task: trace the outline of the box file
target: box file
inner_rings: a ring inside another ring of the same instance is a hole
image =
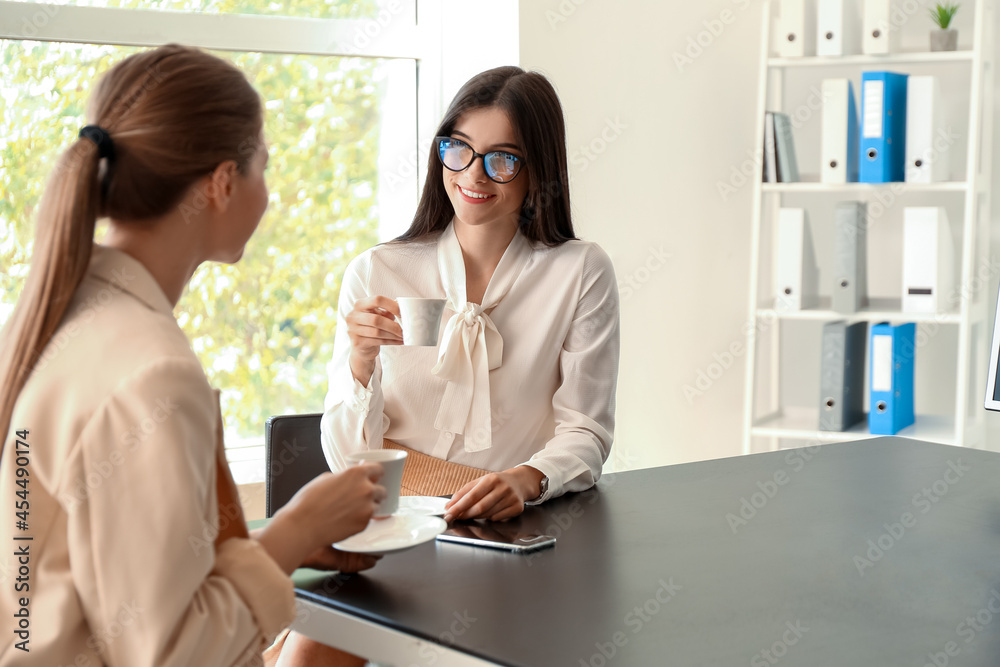
[[[904,211],[903,252],[903,281],[902,311],[910,313],[933,313],[944,312],[950,305],[949,300],[955,299],[954,244],[950,226],[945,210],[940,207],[906,207]]]
[[[945,129],[941,115],[942,109],[942,102],[937,78],[933,76],[912,76],[908,78],[907,89],[906,157],[905,182],[920,183],[942,182],[948,179],[949,152],[947,147],[940,151],[935,149],[934,142],[938,132]]]
[[[777,233],[775,309],[783,311],[793,311],[817,307],[818,303],[818,269],[816,263],[814,247],[806,213],[804,209],[782,208],[779,212]]]
[[[822,335],[820,386],[819,429],[823,431],[844,431],[864,419],[863,403],[864,399],[864,365],[867,342],[867,322],[859,322],[849,325],[843,320],[824,323]]]
[[[894,435],[914,422],[914,377],[915,335],[916,327],[913,322],[894,326],[887,323],[872,325],[871,334],[870,400],[869,423],[870,433],[878,435]]]
[[[907,75],[888,72],[865,72],[862,76],[862,108],[859,168],[859,181],[869,183],[878,183],[904,181],[904,175],[906,123]]]
[[[780,13],[776,35],[778,54],[783,57],[801,57],[815,54],[814,32],[815,20],[813,0],[779,0],[778,7]]]
[[[855,313],[867,304],[867,205],[862,202],[841,202],[836,206],[834,225],[835,230],[834,245],[834,283],[832,287],[832,310],[841,313]]]
[[[857,107],[852,83],[846,79],[825,79],[821,86],[823,105],[822,111],[821,182],[841,184],[858,181],[858,156],[859,144]]]
[[[862,29],[862,50],[864,54],[873,55],[885,55],[898,51],[898,27],[891,23],[891,0],[864,0],[863,22]]]
[[[818,56],[840,56],[860,53],[860,43],[862,18],[858,0],[817,0],[816,49]]]

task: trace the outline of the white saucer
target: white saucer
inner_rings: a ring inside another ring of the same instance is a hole
[[[450,498],[445,498],[429,496],[403,496],[399,498],[399,503],[397,514],[404,515],[442,516],[446,513],[445,506]]]
[[[444,520],[433,516],[397,514],[381,520],[371,520],[366,528],[358,534],[334,544],[334,548],[343,551],[376,555],[382,555],[402,551],[431,540],[446,529],[447,525]]]

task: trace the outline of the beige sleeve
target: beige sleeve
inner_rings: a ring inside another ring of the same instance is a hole
[[[89,490],[83,499],[67,507],[71,570],[92,634],[91,643],[109,665],[149,666],[228,665],[256,662],[264,645],[295,617],[292,581],[254,540],[229,540],[216,552],[213,542],[218,529],[215,464],[216,402],[200,367],[194,361],[169,359],[152,364],[124,382],[94,415],[84,429],[60,487],[78,488],[81,482]]]

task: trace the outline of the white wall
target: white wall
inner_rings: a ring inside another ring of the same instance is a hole
[[[523,0],[520,4],[521,66],[545,72],[559,91],[567,120],[575,225],[579,236],[600,243],[614,260],[622,293],[622,354],[618,393],[617,464],[621,467],[643,467],[740,454],[744,359],[739,358],[700,396],[685,399],[683,385],[695,385],[697,375],[743,339],[741,331],[747,319],[751,196],[749,184],[723,201],[715,186],[755,148],[757,77],[761,16],[759,3],[711,0],[695,3],[620,1]],[[679,69],[672,57],[724,10],[732,12],[732,24],[714,24],[718,36],[688,65]],[[671,256],[660,266],[660,253]]]
[[[745,364],[742,355],[743,329],[748,320],[752,187],[749,183],[723,198],[716,187],[747,159],[758,141],[755,116],[762,19],[761,3],[748,0],[706,0],[689,3],[630,0],[520,0],[520,65],[546,73],[559,91],[567,120],[575,225],[579,236],[599,242],[614,260],[622,293],[622,355],[618,394],[617,467],[622,470],[741,454]],[[684,385],[693,385],[712,365],[715,378],[703,394],[685,397]],[[693,62],[675,63],[674,54],[689,49]],[[664,265],[657,260],[662,252],[670,255]],[[703,46],[690,46],[700,35]]]

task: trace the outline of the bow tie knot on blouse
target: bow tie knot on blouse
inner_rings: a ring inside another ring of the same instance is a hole
[[[445,326],[437,361],[431,373],[447,382],[434,425],[443,435],[459,434],[464,436],[464,448],[467,453],[488,450],[492,445],[492,412],[490,388],[490,372],[502,366],[503,339],[487,311],[492,311],[507,293],[525,266],[531,254],[530,244],[519,231],[515,234],[496,268],[480,304],[468,302],[465,289],[466,281],[463,253],[452,224],[448,226],[438,243],[438,259],[443,291],[447,297],[448,309],[454,313]]]
[[[467,326],[474,326],[482,322],[481,318],[483,311],[482,307],[476,304],[471,303],[467,303],[464,309],[457,314],[462,314],[464,321]]]
[[[456,307],[449,301],[449,308],[456,311],[445,326],[437,363],[431,373],[448,381],[435,423],[437,429],[466,436],[464,448],[468,451],[480,451],[491,447],[492,424],[490,402],[489,372],[501,366],[502,360],[503,340],[495,325],[480,305],[471,303]]]

